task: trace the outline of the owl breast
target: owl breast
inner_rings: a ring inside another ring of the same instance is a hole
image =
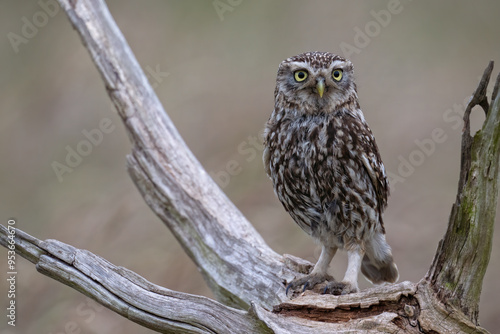
[[[266,129],[266,145],[264,157],[267,172],[272,180],[275,192],[286,210],[303,230],[325,244],[347,249],[354,242],[358,242],[371,236],[374,229],[383,228],[379,223],[377,195],[369,175],[364,165],[362,155],[364,150],[359,150],[367,140],[365,133],[372,135],[363,120],[356,118],[356,115],[344,112],[322,113],[291,118],[286,116],[281,117],[277,116],[279,112],[275,110]]]

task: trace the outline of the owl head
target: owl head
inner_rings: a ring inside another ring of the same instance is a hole
[[[282,99],[293,109],[300,113],[305,113],[332,112],[337,110],[347,103],[353,103],[357,104],[357,98],[356,87],[353,76],[353,66],[351,62],[337,55],[326,52],[308,52],[286,59],[280,64],[277,76],[277,83],[275,93],[276,103]]]

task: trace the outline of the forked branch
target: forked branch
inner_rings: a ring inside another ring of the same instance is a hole
[[[185,144],[164,109],[103,1],[99,0],[71,1],[61,0],[60,3],[88,50],[101,75],[109,95],[122,119],[132,144],[132,152],[127,158],[128,171],[148,205],[169,228],[187,253],[200,269],[205,280],[219,300],[228,305],[248,308],[253,300],[269,308],[285,299],[283,281],[292,279],[297,273],[288,267],[281,256],[274,252],[210,177]]]
[[[460,177],[456,201],[453,205],[446,235],[440,243],[432,265],[426,277],[439,297],[443,302],[459,309],[471,319],[474,323],[478,323],[478,307],[484,275],[490,258],[498,194],[500,151],[500,98],[497,93],[500,80],[500,74],[498,75],[493,93],[491,106],[489,105],[486,93],[493,66],[492,60],[485,71],[481,80],[466,109],[464,116],[464,129],[462,137],[462,153]],[[470,137],[470,123],[469,119],[472,108],[479,104],[487,114],[482,129],[476,133],[474,137]]]
[[[427,333],[487,333],[477,325],[477,304],[489,256],[498,190],[500,139],[500,105],[498,91],[499,81],[495,86],[493,103],[488,107],[484,96],[488,81],[484,78],[472,100],[489,110],[483,128],[472,140],[469,153],[465,153],[457,202],[453,207],[448,230],[426,278],[418,283],[405,282],[394,285],[377,287],[345,296],[319,295],[309,292],[291,301],[284,295],[286,282],[301,274],[307,273],[311,266],[310,262],[290,256],[280,256],[274,252],[211,179],[187,147],[162,107],[102,0],[58,0],[86,46],[101,74],[107,90],[121,117],[132,144],[132,152],[126,160],[130,174],[147,203],[169,228],[197,266],[220,303],[209,299],[173,291],[154,285],[126,269],[118,267],[91,253],[53,240],[41,241],[16,229],[16,252],[34,263],[40,272],[62,282],[91,297],[117,313],[158,332],[170,333],[328,333],[339,331],[374,333],[386,332]],[[0,225],[0,243],[6,247],[7,229]]]

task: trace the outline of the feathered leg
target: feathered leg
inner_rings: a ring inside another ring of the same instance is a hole
[[[329,283],[325,289],[325,293],[329,292],[329,293],[337,295],[342,295],[352,293],[359,292],[358,283],[358,277],[360,270],[364,253],[361,247],[357,246],[352,249],[347,251],[348,259],[348,264],[346,272],[344,277],[341,282],[333,282]]]
[[[316,264],[310,274],[300,278],[295,279],[289,283],[286,289],[286,294],[288,294],[289,289],[295,290],[299,287],[303,286],[302,292],[308,289],[313,289],[315,285],[316,285],[325,281],[334,281],[333,277],[327,273],[328,268],[332,259],[337,251],[337,247],[331,247],[323,246],[322,251],[318,260]]]

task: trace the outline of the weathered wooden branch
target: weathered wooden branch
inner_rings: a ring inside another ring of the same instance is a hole
[[[486,93],[487,88],[493,68],[492,60],[486,69],[480,82],[468,105],[464,114],[464,127],[462,138],[461,170],[456,201],[453,205],[446,235],[440,243],[432,265],[426,277],[437,294],[442,301],[459,309],[471,319],[474,323],[478,324],[478,307],[484,275],[486,271],[491,253],[493,233],[498,197],[499,168],[500,154],[500,105],[497,93],[500,80],[500,73],[497,78],[490,107]],[[474,138],[470,136],[470,123],[469,119],[472,109],[475,105],[480,105],[487,114],[482,129],[475,134]]]
[[[205,280],[219,300],[228,305],[248,308],[252,300],[270,308],[284,299],[283,281],[292,279],[297,274],[286,266],[282,258],[264,243],[262,238],[211,178],[185,144],[158,99],[125,40],[112,18],[103,1],[91,0],[87,1],[60,1],[61,7],[65,10],[100,72],[109,94],[124,124],[132,145],[132,152],[127,158],[128,171],[149,206],[170,229],[187,253],[200,269]]]
[[[41,241],[16,228],[15,235],[16,252],[36,265],[37,270],[41,273],[71,287],[130,320],[161,333],[294,333],[315,334],[340,332],[348,329],[355,332],[374,333],[386,332],[393,333],[403,330],[408,333],[432,332],[445,333],[488,333],[474,326],[462,313],[451,313],[438,301],[430,288],[425,284],[406,282],[369,289],[360,293],[342,296],[320,295],[309,291],[296,299],[282,303],[269,310],[254,302],[248,311],[235,309],[207,298],[174,291],[153,284],[128,269],[115,266],[104,259],[88,251],[79,249],[56,240]],[[7,247],[9,233],[6,227],[0,224],[0,244]]]
[[[78,290],[119,314],[158,332],[176,333],[328,333],[339,331],[374,333],[386,332],[429,333],[487,333],[477,325],[477,305],[484,273],[488,262],[498,189],[498,171],[500,140],[498,80],[494,90],[494,101],[489,109],[482,131],[475,135],[470,148],[470,169],[463,173],[465,177],[451,215],[449,228],[426,278],[418,283],[405,282],[393,285],[381,286],[345,296],[320,295],[310,291],[290,301],[285,295],[285,282],[310,270],[311,263],[291,256],[281,256],[273,251],[212,180],[189,150],[165,112],[103,2],[98,0],[59,1],[90,53],[101,74],[107,90],[121,117],[132,144],[132,153],[128,156],[127,165],[131,176],[147,203],[169,228],[198,267],[219,302],[166,289],[152,284],[129,270],[115,266],[93,254],[53,240],[41,241],[16,229],[16,252],[36,264],[37,270]],[[483,79],[473,100],[485,107],[484,94],[488,81]],[[0,244],[7,246],[7,229],[0,225]]]
[[[15,230],[16,252],[35,264],[38,271],[45,275],[61,282],[94,299],[115,312],[137,323],[161,333],[205,333],[209,332],[232,333],[236,327],[239,333],[266,333],[264,324],[259,321],[250,313],[225,306],[208,298],[174,291],[152,284],[133,272],[125,268],[115,266],[104,259],[85,250],[80,250],[56,240],[41,241],[20,230]],[[6,227],[0,224],[0,243],[6,247],[8,243],[8,232]]]

